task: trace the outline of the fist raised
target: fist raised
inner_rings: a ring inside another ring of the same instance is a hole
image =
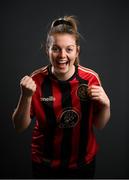
[[[22,95],[29,97],[33,96],[33,95],[36,90],[36,85],[34,80],[29,76],[25,76],[21,79],[20,83]]]

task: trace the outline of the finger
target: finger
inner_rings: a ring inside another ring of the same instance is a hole
[[[32,84],[34,85],[30,84],[32,85],[27,84],[27,85],[22,87],[22,93],[28,96],[33,95],[36,90],[36,85]]]
[[[88,91],[88,95],[91,96],[99,96],[103,93],[101,91],[97,89],[98,90],[94,89],[96,90],[92,89]]]
[[[27,77],[23,79],[20,84],[25,86],[25,85],[33,83],[31,84],[35,83],[34,82],[32,78],[28,77]]]
[[[31,78],[27,75],[25,76],[21,79],[21,82],[25,80]]]
[[[34,84],[32,84],[28,87],[34,91],[36,90],[36,85]]]
[[[101,101],[100,97],[96,96],[94,97],[93,97],[90,99],[97,101]]]
[[[36,86],[35,82],[29,82],[22,85],[24,86],[24,87],[28,89],[32,89],[33,87],[37,87]]]
[[[101,87],[102,86],[96,85],[92,85],[87,88],[89,89],[97,89]]]
[[[89,89],[88,92],[91,93],[98,93],[102,91],[99,89]]]
[[[88,94],[92,97],[99,96],[100,96],[100,93],[96,92]]]

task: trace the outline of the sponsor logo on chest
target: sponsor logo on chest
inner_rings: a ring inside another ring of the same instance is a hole
[[[41,97],[40,100],[44,102],[51,102],[55,101],[55,97],[51,96],[47,97]]]

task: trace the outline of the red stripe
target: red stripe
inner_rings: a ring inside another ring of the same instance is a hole
[[[90,152],[89,154],[87,153],[87,155],[85,159],[86,162],[89,163],[93,160],[93,158],[96,154],[98,150],[98,146],[96,142],[96,138],[93,131],[93,105],[91,105],[91,107],[89,117],[89,127],[88,132],[89,130],[88,134],[90,134],[89,139],[88,137],[87,152]]]
[[[53,106],[55,114],[57,119],[59,118],[59,114],[62,112],[60,112],[62,108],[62,104],[61,99],[62,98],[61,91],[60,91],[58,83],[57,84],[56,80],[53,80],[52,84],[53,98],[54,96]]]
[[[51,164],[52,167],[59,167],[60,165],[61,160],[60,162],[61,157],[60,159],[61,149],[61,145],[63,134],[63,129],[57,128],[56,127],[54,140],[53,143],[54,154],[53,152],[54,156],[55,155],[54,159]],[[62,96],[60,91],[59,86],[56,80],[54,80],[52,86],[53,96],[55,100],[53,101],[53,105],[54,111],[58,122],[60,114],[62,113],[61,111],[62,107],[62,103],[61,102]]]
[[[77,112],[79,116],[79,120],[75,127],[73,129],[72,133],[71,148],[71,155],[69,164],[69,168],[76,168],[77,166],[77,162],[76,164],[78,157],[78,150],[79,146],[80,132],[80,120],[81,116],[80,111],[81,106],[80,105],[80,100],[78,96],[77,95],[77,91],[79,84],[79,83],[76,79],[74,80],[71,82],[70,81],[71,86],[71,90],[72,104],[73,109]]]
[[[45,124],[45,113],[43,108],[42,107],[42,101],[41,103],[40,98],[42,98],[42,94],[40,89],[40,85],[38,83],[36,93],[34,94],[33,101],[35,112],[34,112],[36,115],[36,122],[35,126],[33,130],[32,141],[32,160],[38,163],[41,163],[43,159],[40,147],[42,147],[42,144],[44,144],[44,135],[39,131],[39,127],[42,127],[43,128]],[[36,96],[38,97],[35,97]]]
[[[33,102],[31,103],[34,103],[35,108],[33,109],[35,109],[36,117],[39,121],[38,122],[40,123],[41,127],[43,127],[45,119],[45,114],[44,110],[42,106],[42,103],[41,98],[43,97],[41,89],[41,84],[42,86],[41,82],[42,84],[41,78],[39,82],[38,83],[40,84],[37,84],[37,89],[35,94],[33,95],[35,96],[37,96],[33,98]]]

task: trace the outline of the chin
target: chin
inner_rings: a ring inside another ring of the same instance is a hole
[[[69,72],[67,71],[61,71],[57,73],[62,76],[64,75],[64,76]]]

